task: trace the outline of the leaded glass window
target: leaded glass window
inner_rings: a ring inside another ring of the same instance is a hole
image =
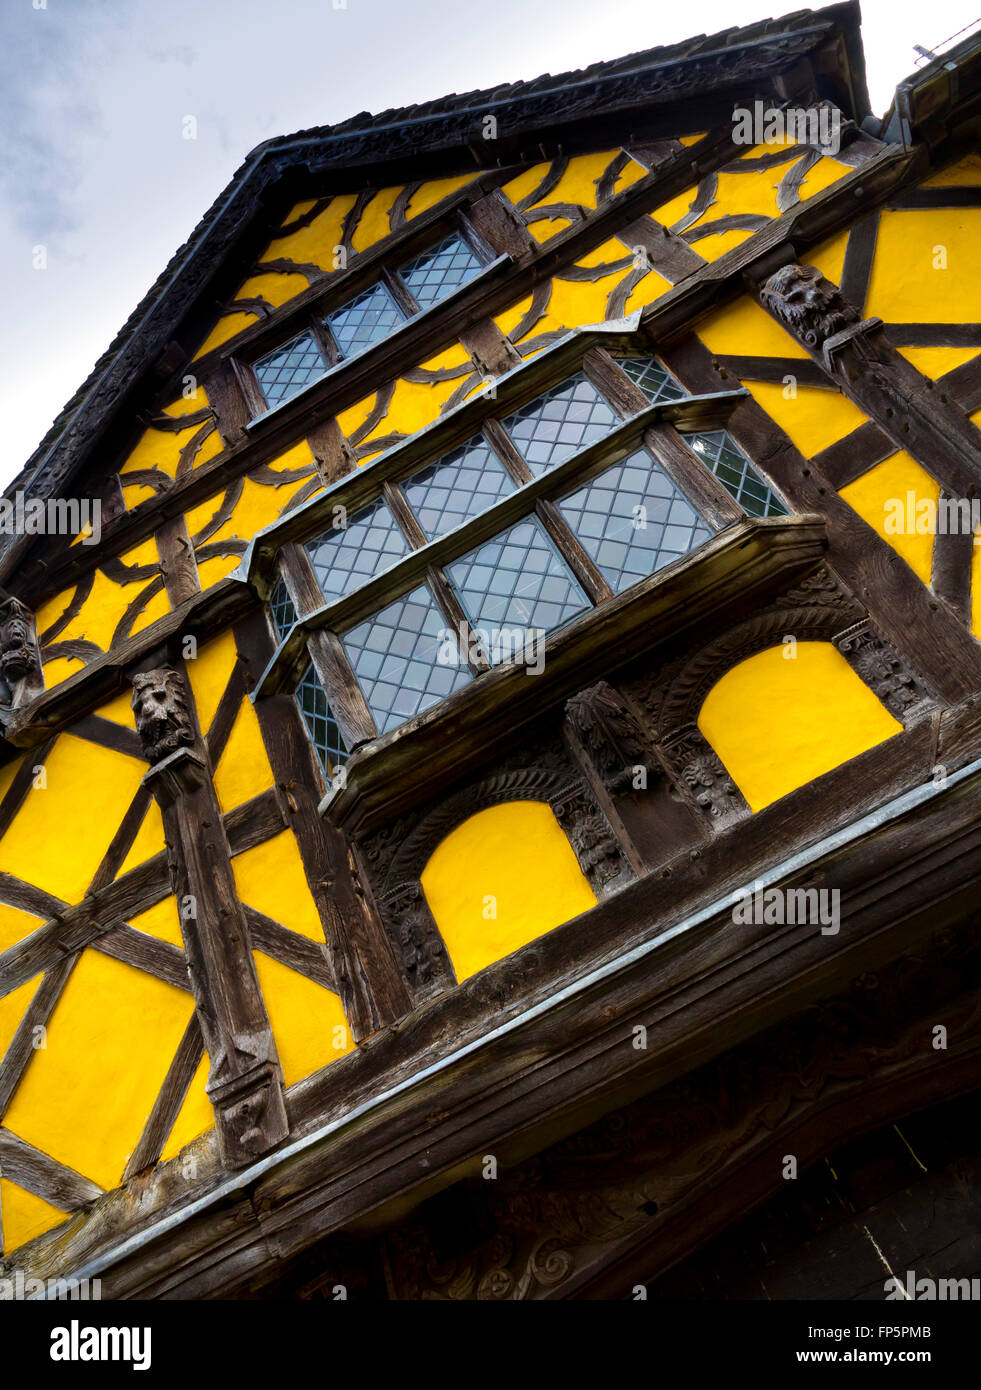
[[[312,562],[318,582],[327,600],[337,598],[355,589],[402,557],[409,549],[394,517],[385,502],[379,501],[346,518],[346,525],[333,527],[305,546]]]
[[[468,246],[458,237],[451,236],[435,247],[423,253],[400,268],[399,275],[422,310],[427,308],[473,278],[481,269],[480,263]]]
[[[333,336],[342,359],[352,357],[385,338],[406,320],[385,285],[377,283],[355,299],[326,317],[324,321]]]
[[[329,706],[327,696],[318,679],[311,662],[296,690],[296,698],[327,778],[332,782],[340,767],[348,760],[348,751]]]
[[[587,445],[605,436],[619,421],[612,407],[583,374],[578,374],[542,395],[501,422],[534,474],[541,475],[562,462]]]
[[[788,510],[724,429],[684,436],[685,440],[703,463],[707,465],[748,515],[759,517],[786,515]]]
[[[559,627],[590,606],[589,600],[535,518],[529,518],[514,525],[446,567],[447,574],[485,648],[500,651],[506,645],[494,639],[502,627],[523,627],[528,640]]]
[[[298,615],[284,580],[280,578],[272,591],[269,600],[270,611],[275,627],[280,639],[284,639],[297,620]]]
[[[310,334],[301,334],[286,345],[256,362],[254,366],[254,371],[267,403],[271,407],[290,399],[312,382],[324,374],[325,368],[323,357],[318,346]]]
[[[671,479],[641,449],[561,500],[558,507],[614,592],[620,592],[708,540],[712,532]]]
[[[427,587],[422,585],[390,604],[343,635],[342,641],[379,733],[386,732],[449,695],[472,678],[469,670],[459,657],[456,641]]]
[[[416,473],[403,484],[404,493],[429,539],[434,539],[493,505],[515,489],[515,484],[482,436],[478,435],[456,450]]]
[[[644,393],[652,404],[665,400],[679,399],[687,394],[679,384],[656,358],[620,358],[617,363],[622,369]]]

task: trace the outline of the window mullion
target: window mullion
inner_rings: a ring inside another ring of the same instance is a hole
[[[280,570],[298,615],[302,617],[323,605],[324,597],[317,580],[311,560],[305,548],[297,542],[287,542],[282,547],[279,554]]]
[[[745,518],[744,511],[710,469],[704,465],[684,442],[683,437],[670,423],[651,425],[644,433],[643,441],[646,448],[687,497],[708,524],[717,530]]]
[[[387,481],[383,484],[382,494],[411,548],[418,549],[428,544],[428,538],[408,502],[401,486],[396,482]]]
[[[562,516],[554,502],[541,499],[536,505],[535,512],[552,541],[594,605],[612,597],[612,590]]]
[[[462,657],[474,674],[480,674],[490,669],[489,664],[484,660],[465,611],[442,568],[431,566],[426,570],[426,578],[432,593],[450,628],[458,639]]]
[[[523,458],[500,423],[495,419],[486,419],[483,424],[482,433],[508,472],[520,487],[532,481],[534,476]]]
[[[389,292],[400,310],[410,319],[420,312],[419,305],[398,274],[385,267],[381,267],[380,280]]]
[[[340,355],[331,333],[319,315],[315,313],[310,318],[310,329],[324,358],[327,369],[333,367],[341,360]]]
[[[361,743],[377,737],[377,728],[339,637],[332,631],[320,629],[308,635],[307,648],[318,678],[327,696],[329,707],[347,747],[352,751]]]
[[[584,353],[583,368],[587,377],[624,419],[629,419],[652,404],[645,394],[619,365],[614,357],[603,348],[593,348]]]

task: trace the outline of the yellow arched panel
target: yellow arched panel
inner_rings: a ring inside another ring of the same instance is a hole
[[[513,801],[478,812],[453,830],[434,851],[421,876],[423,891],[460,981],[564,922],[592,908],[597,900],[550,806],[540,801]]]
[[[901,731],[902,727],[829,642],[797,642],[794,657],[789,646],[772,647],[741,662],[718,681],[704,701],[697,721],[699,729],[713,748],[754,812]]]

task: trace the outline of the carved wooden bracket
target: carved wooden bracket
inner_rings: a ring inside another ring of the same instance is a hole
[[[5,597],[0,590],[0,707],[15,709],[26,704],[44,691],[45,687],[42,673],[35,619],[31,610],[14,597]]]
[[[429,908],[420,881],[414,880],[398,884],[378,899],[378,908],[414,1004],[420,1003],[456,983],[456,977],[443,941]]]
[[[833,639],[834,644],[865,684],[869,686],[894,717],[906,727],[936,709],[939,701],[910,668],[898,651],[876,631],[870,620],[866,619],[849,627]]]
[[[280,1143],[288,1133],[281,1068],[255,970],[247,923],[237,893],[231,865],[231,854],[204,747],[195,735],[182,674],[166,667],[133,675],[133,701],[138,733],[151,768],[143,780],[160,805],[168,845],[173,847],[169,857],[191,983],[206,1049],[211,1063],[207,1091],[215,1110],[220,1148],[226,1167],[241,1167]]]
[[[690,723],[674,731],[665,738],[661,746],[666,760],[675,772],[678,784],[691,805],[695,807],[713,829],[722,829],[749,814],[749,808],[723,764],[695,724]]]

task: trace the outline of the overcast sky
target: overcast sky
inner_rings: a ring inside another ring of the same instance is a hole
[[[660,0],[483,0],[464,4],[441,0],[44,0],[0,0],[0,87],[4,157],[0,167],[0,251],[6,276],[5,327],[0,354],[0,402],[4,427],[0,486],[18,470],[133,308],[251,148],[271,136],[455,92],[577,67],[796,8],[787,0],[691,0],[675,6]],[[977,18],[981,0],[934,0],[925,8],[899,0],[864,0],[864,36],[873,111],[883,113],[896,85],[918,63],[913,44],[933,47]],[[196,119],[197,139],[184,139],[185,117]],[[43,246],[46,268],[35,265]]]

